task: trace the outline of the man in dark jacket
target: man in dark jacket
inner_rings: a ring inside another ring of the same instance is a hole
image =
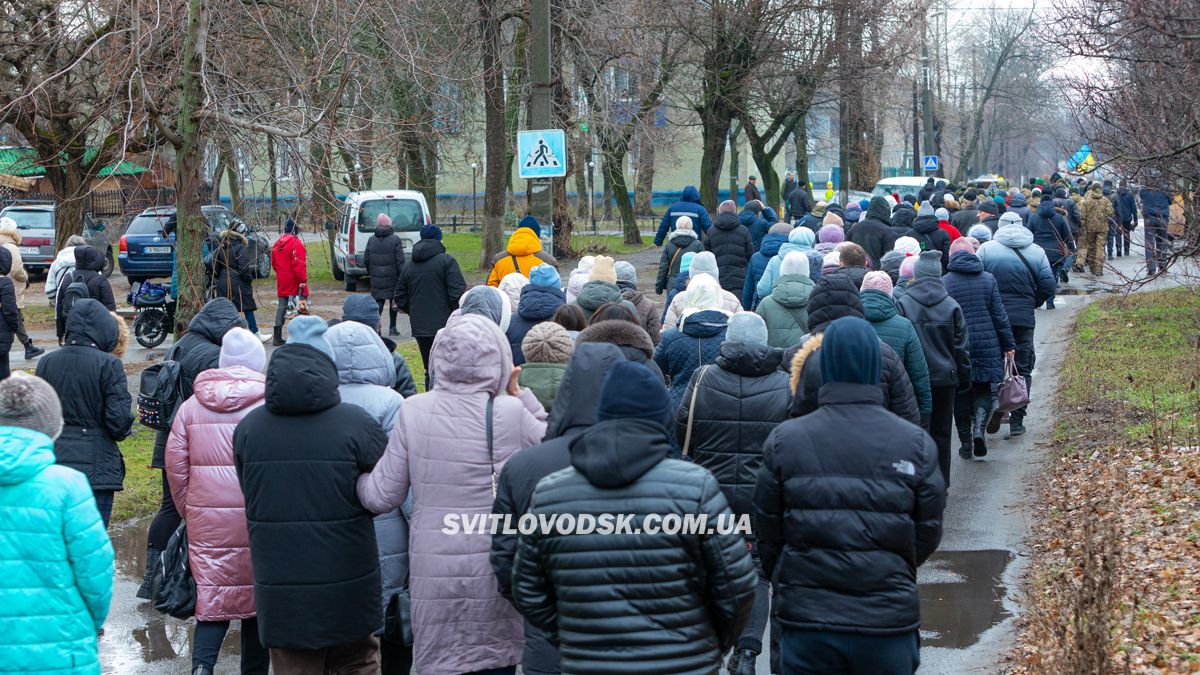
[[[892,212],[890,225],[897,238],[904,236],[908,232],[917,216],[917,212],[913,206],[906,202],[901,202]]]
[[[679,217],[687,216],[698,229],[698,234],[702,236],[707,233],[712,223],[707,211],[701,202],[699,191],[695,186],[689,185],[682,190],[681,200],[667,209],[662,218],[657,232],[654,239],[655,246],[661,246],[673,228],[675,223]]]
[[[806,189],[802,185],[798,185],[788,193],[785,198],[787,206],[787,213],[789,218],[794,224],[812,211],[814,204],[812,198]]]
[[[113,316],[97,300],[85,299],[76,302],[70,313],[64,347],[41,358],[35,372],[52,386],[62,403],[63,425],[62,433],[53,444],[57,463],[79,470],[87,476],[106,528],[110,519],[114,493],[123,489],[125,466],[117,442],[128,436],[134,420],[127,379],[120,359],[111,353],[118,343],[119,329]]]
[[[1066,188],[1059,187],[1055,190],[1053,201],[1055,207],[1063,209],[1066,214],[1066,218],[1073,237],[1077,242],[1081,235],[1082,222],[1077,203],[1070,197]]]
[[[919,190],[916,197],[918,202],[925,203],[932,195],[936,189],[934,177],[927,177],[926,183]]]
[[[372,329],[376,334],[380,333],[380,315],[373,299],[359,294],[349,294],[343,303],[341,321],[351,321],[362,324]],[[415,380],[404,356],[398,352],[396,342],[387,337],[380,335],[385,347],[391,355],[396,378],[391,388],[405,398],[418,394]],[[330,319],[329,326],[335,325],[340,320]],[[426,389],[429,387],[427,376]]]
[[[60,282],[56,303],[56,332],[61,344],[66,333],[67,317],[64,313],[63,300],[72,284],[77,281],[81,281],[86,285],[89,298],[97,301],[110,311],[116,311],[116,305],[111,286],[102,273],[104,258],[98,250],[91,246],[76,246],[74,252],[76,263],[74,271]]]
[[[391,218],[385,213],[380,213],[377,218],[375,231],[367,243],[364,258],[364,267],[368,272],[371,288],[371,297],[376,300],[381,316],[385,305],[390,302],[388,336],[399,336],[396,324],[398,306],[396,302],[397,288],[405,263],[404,242],[394,234]]]
[[[767,221],[763,216],[763,207],[761,202],[757,201],[749,201],[738,215],[739,220],[751,235],[752,245],[756,251],[760,241],[770,226]]]
[[[1052,274],[1056,282],[1068,255],[1075,254],[1076,245],[1064,216],[1057,212],[1052,200],[1043,200],[1038,205],[1037,211],[1029,216],[1027,227],[1033,234],[1033,242],[1043,249],[1051,268]],[[1053,292],[1045,302],[1046,309],[1054,309],[1055,296]]]
[[[543,264],[533,268],[530,273],[530,283],[521,289],[520,298],[517,307],[513,310],[506,334],[511,346],[514,366],[522,365],[526,361],[520,346],[526,335],[535,324],[551,320],[559,307],[566,303],[565,293],[561,290],[561,280],[556,268]]]
[[[971,382],[967,327],[964,315],[958,303],[949,296],[941,280],[941,264],[932,251],[924,251],[914,267],[914,277],[904,293],[895,300],[900,314],[911,321],[920,339],[928,368],[933,407],[930,421],[929,432],[938,449],[938,462],[946,487],[950,484],[951,441],[956,392],[962,387],[969,387]]]
[[[999,207],[993,200],[985,198],[979,208],[978,214],[980,219],[980,223],[985,225],[994,235],[999,226],[999,217],[1000,211]]]
[[[740,312],[732,317],[715,364],[703,366],[694,372],[681,403],[675,413],[676,439],[684,439],[684,456],[712,472],[734,513],[739,516],[753,517],[753,489],[762,463],[762,448],[770,432],[788,417],[789,397],[787,372],[780,370],[783,352],[767,346],[768,330],[762,318],[750,312]],[[746,539],[759,574],[757,590],[749,619],[727,667],[732,675],[753,675],[757,656],[763,651],[762,638],[769,619],[770,579],[763,574],[753,536],[749,534]]]
[[[879,340],[866,320],[842,317],[826,329],[822,346],[820,408],[811,414],[782,423],[768,438],[755,496],[757,533],[765,573],[775,580],[777,618],[782,628],[782,672],[914,673],[919,665],[920,604],[917,589],[917,568],[936,550],[941,538],[945,492],[934,443],[922,429],[888,412],[881,404],[880,382],[882,359]]]
[[[373,635],[384,624],[380,605],[381,581],[372,512],[363,507],[356,493],[357,478],[372,469],[388,442],[379,424],[363,408],[340,401],[332,348],[324,338],[325,322],[316,317],[299,316],[290,323],[288,344],[278,349],[268,365],[265,405],[252,412],[238,425],[233,440],[235,464],[246,503],[245,508],[254,567],[255,600],[261,644],[271,649],[272,665],[280,672],[375,672],[379,646]]]
[[[870,271],[867,267],[867,253],[861,246],[852,243],[841,245],[839,252],[840,268],[831,274],[843,276],[850,279],[854,284],[856,288],[861,289],[862,283],[866,275]]]
[[[796,173],[794,170],[789,170],[785,176],[781,194],[786,204],[786,201],[793,190],[799,186]]]
[[[749,232],[741,224],[735,212],[736,207],[732,201],[727,200],[719,205],[717,218],[704,243],[705,250],[712,252],[717,259],[721,288],[736,295],[740,295],[743,289],[749,261],[754,252]]]
[[[577,346],[567,366],[547,424],[547,431],[542,443],[520,451],[510,458],[500,474],[493,512],[502,516],[508,515],[513,522],[529,511],[535,487],[542,478],[571,465],[569,447],[571,442],[596,423],[596,410],[605,378],[612,366],[627,359],[615,345],[601,343],[590,343]],[[561,672],[561,659],[557,647],[543,632],[526,621],[525,628],[526,641],[521,670],[532,675],[554,675]],[[512,601],[512,569],[519,537],[502,531],[493,536],[490,560],[498,581],[500,594]]]
[[[968,189],[964,195],[959,210],[951,215],[950,222],[955,228],[964,233],[968,231],[970,227],[979,222],[976,200],[978,194],[972,189]]]
[[[761,201],[762,197],[761,193],[756,183],[756,176],[750,175],[744,189],[744,203],[748,204],[752,201]]]
[[[630,516],[643,533],[636,534],[614,524],[614,534],[544,531],[521,535],[514,564],[512,592],[515,605],[528,621],[559,640],[563,672],[582,675],[645,672],[648,664],[659,664],[670,673],[710,673],[741,633],[753,600],[757,575],[740,534],[717,528],[716,534],[694,535],[685,530],[671,535],[649,529],[662,519],[694,515],[705,516],[710,524],[723,520],[737,523],[715,478],[706,470],[689,462],[666,458],[670,448],[666,428],[671,416],[667,390],[655,374],[639,364],[622,362],[612,366],[604,382],[596,415],[597,423],[569,442],[571,468],[542,479],[534,493],[528,514],[544,517],[570,513],[576,521],[612,512]]]
[[[0,246],[0,380],[8,378],[11,374],[9,362],[9,354],[15,335],[24,334],[23,322],[18,304],[15,287],[12,279],[7,276],[12,267],[12,256],[8,248]],[[30,348],[35,348],[30,340],[27,347],[27,355]]]
[[[426,225],[421,229],[420,240],[413,247],[412,262],[402,268],[395,292],[395,307],[409,315],[410,331],[418,346],[426,372],[428,372],[429,353],[435,336],[446,323],[451,313],[458,308],[459,299],[466,290],[466,283],[457,260],[448,254],[442,242],[442,231],[435,225]]]
[[[910,229],[906,231],[904,235],[916,239],[921,246],[922,251],[939,251],[942,255],[942,273],[944,274],[949,261],[950,236],[940,228],[933,208],[928,204],[922,204]]]
[[[683,256],[690,252],[698,253],[704,250],[698,234],[694,231],[692,219],[686,216],[681,216],[676,222],[676,228],[667,239],[660,258],[655,290],[657,295],[661,295],[666,291],[673,289],[679,276]]]
[[[865,250],[874,268],[878,268],[883,255],[892,250],[897,236],[890,226],[891,220],[891,209],[887,199],[877,195],[871,199],[868,206],[866,218],[860,222],[851,226],[847,233],[847,240],[859,245]]]
[[[1144,233],[1147,269],[1148,274],[1153,275],[1166,266],[1168,253],[1167,231],[1170,215],[1171,196],[1167,191],[1153,188],[1143,188],[1140,192],[1141,202],[1145,225]]]
[[[1135,197],[1126,180],[1121,180],[1114,201],[1114,209],[1118,218],[1119,234],[1118,245],[1116,253],[1118,257],[1122,255],[1129,255],[1130,233],[1137,227],[1137,205]]]
[[[228,298],[241,313],[245,316],[249,330],[265,342],[271,336],[259,334],[255,314],[257,306],[252,287],[254,276],[252,259],[249,251],[245,224],[235,220],[220,236],[218,245],[212,257],[212,278],[213,290],[216,297]]]

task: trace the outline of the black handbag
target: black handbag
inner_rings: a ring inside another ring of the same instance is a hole
[[[383,635],[386,640],[392,643],[400,643],[410,647],[413,643],[410,594],[408,589],[404,588],[390,597],[384,612],[384,628]]]
[[[152,596],[155,609],[178,619],[188,619],[194,615],[196,602],[196,587],[190,568],[188,557],[188,540],[186,530],[186,523],[182,523],[172,536],[161,556],[161,561],[154,573],[152,588]]]

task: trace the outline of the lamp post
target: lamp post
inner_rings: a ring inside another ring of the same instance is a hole
[[[477,227],[478,223],[477,224],[476,204],[477,200],[476,181],[478,165],[475,161],[470,164],[472,171],[472,227]]]
[[[588,194],[589,216],[593,230],[593,234],[597,234],[597,226],[594,213],[594,170],[595,164],[593,160],[589,160],[588,165]]]

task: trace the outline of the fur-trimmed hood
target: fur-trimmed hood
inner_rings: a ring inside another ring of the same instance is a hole
[[[654,345],[648,333],[638,325],[629,321],[617,320],[605,320],[597,323],[580,332],[576,342],[580,344],[592,342],[597,343],[608,343],[623,348],[631,348],[636,349],[644,353],[648,359],[652,359],[655,351]]]
[[[819,349],[823,340],[823,333],[811,336],[796,353],[792,360],[789,386],[791,394],[795,395],[800,383],[803,367],[809,356]]]
[[[14,229],[0,229],[0,245],[11,244],[18,247],[22,241],[22,236],[18,230]]]
[[[129,329],[125,319],[116,313],[110,311],[109,314],[113,317],[116,322],[118,335],[116,345],[110,352],[118,358],[123,359],[127,348],[129,333]]]

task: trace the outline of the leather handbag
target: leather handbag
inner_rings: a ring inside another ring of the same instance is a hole
[[[1005,356],[1005,376],[998,395],[1000,412],[1009,412],[1027,406],[1030,401],[1026,380],[1019,372],[1014,357]]]

